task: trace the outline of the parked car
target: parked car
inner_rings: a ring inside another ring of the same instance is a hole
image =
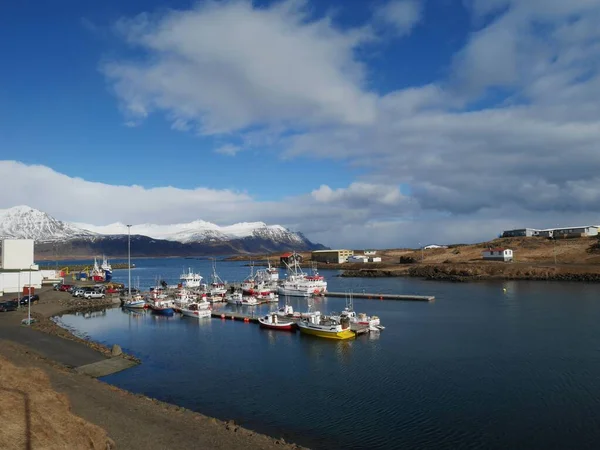
[[[86,291],[83,295],[84,298],[89,299],[103,299],[105,298],[105,294],[103,292],[93,291]]]
[[[28,304],[30,300],[32,304],[35,304],[39,302],[39,296],[36,294],[30,296],[28,295],[22,297],[19,302],[22,305],[28,305]]]
[[[18,301],[12,300],[6,300],[8,301],[4,301],[0,302],[0,312],[4,312],[17,310],[18,306]]]
[[[75,297],[83,297],[83,295],[87,292],[91,292],[93,291],[89,288],[84,288],[80,287],[78,288],[73,290],[72,295]]]
[[[62,291],[70,292],[73,287],[74,287],[73,285],[63,284],[59,286],[59,290]]]

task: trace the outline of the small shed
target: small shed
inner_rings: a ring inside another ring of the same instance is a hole
[[[513,250],[506,248],[490,248],[482,252],[482,258],[485,260],[508,261],[513,261]]]
[[[280,256],[280,264],[283,266],[288,265],[294,262],[295,261],[299,263],[302,263],[302,256],[294,252],[286,252]]]

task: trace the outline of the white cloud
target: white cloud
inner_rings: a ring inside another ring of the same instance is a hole
[[[416,25],[421,21],[423,10],[422,0],[391,0],[375,10],[374,18],[379,22],[393,27],[396,33],[401,36],[409,34]]]
[[[258,10],[245,1],[206,4],[195,9],[121,22],[120,28],[129,41],[148,54],[144,62],[116,61],[104,68],[124,105],[137,121],[158,110],[175,123],[184,123],[204,133],[242,132],[243,145],[282,150],[285,157],[332,158],[361,169],[361,179],[343,188],[334,189],[318,180],[305,195],[266,204],[244,197],[241,208],[206,209],[208,221],[261,220],[286,224],[330,245],[350,245],[360,239],[375,239],[378,245],[403,245],[423,235],[434,223],[440,234],[439,242],[471,241],[496,235],[502,228],[527,225],[541,227],[564,222],[597,223],[600,212],[600,104],[597,100],[600,89],[600,9],[599,0],[474,0],[467,2],[475,24],[463,49],[455,55],[448,78],[376,96],[365,88],[366,68],[354,51],[372,37],[368,27],[341,31],[327,18],[315,20],[304,14],[303,3],[288,1]],[[382,21],[381,11],[403,2],[390,2],[373,17]],[[405,27],[408,31],[422,16],[416,15]],[[400,185],[408,186],[405,195],[398,189]]]
[[[122,19],[116,27],[130,44],[141,50],[147,56],[139,60],[115,60],[103,65],[103,71],[113,85],[125,112],[131,117],[142,119],[152,112],[163,112],[176,124],[195,124],[202,134],[226,133],[260,126],[336,123],[360,124],[371,123],[375,118],[375,96],[362,89],[365,67],[353,57],[355,48],[372,38],[368,28],[341,31],[327,18],[312,20],[305,11],[305,1],[287,0],[268,7],[254,7],[248,0],[233,1],[207,1],[197,5],[194,9],[153,16],[143,14],[131,20]]]
[[[231,144],[226,144],[222,146],[215,149],[215,152],[223,155],[231,156],[235,156],[238,152],[242,151],[242,148],[240,146],[236,146]]]

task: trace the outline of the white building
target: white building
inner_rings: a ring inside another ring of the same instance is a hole
[[[511,249],[499,248],[491,248],[482,252],[482,258],[485,260],[508,261],[513,261],[513,252]]]
[[[364,255],[371,256],[372,256],[376,255],[377,251],[375,250],[364,250]]]
[[[34,241],[29,239],[6,239],[1,242],[2,246],[0,274],[0,294],[9,293],[16,293],[23,292],[24,288],[30,285],[35,289],[41,288],[42,282],[42,275],[38,265],[34,264]]]
[[[422,248],[426,250],[431,249],[443,249],[448,248],[447,246],[443,245],[431,244],[426,246]]]
[[[382,261],[381,257],[369,257],[368,260],[368,262],[380,262]]]
[[[365,263],[369,260],[368,259],[366,256],[360,255],[354,255],[349,257],[348,256],[347,262],[350,263]]]

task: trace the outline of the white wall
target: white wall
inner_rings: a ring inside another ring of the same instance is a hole
[[[34,262],[34,241],[30,239],[6,239],[2,241],[2,269],[29,269]]]
[[[30,271],[18,271],[16,272],[0,272],[0,293],[18,293],[22,292],[24,286],[28,286],[30,278],[29,277]],[[39,271],[31,271],[31,286],[39,290],[42,286],[42,273]]]

